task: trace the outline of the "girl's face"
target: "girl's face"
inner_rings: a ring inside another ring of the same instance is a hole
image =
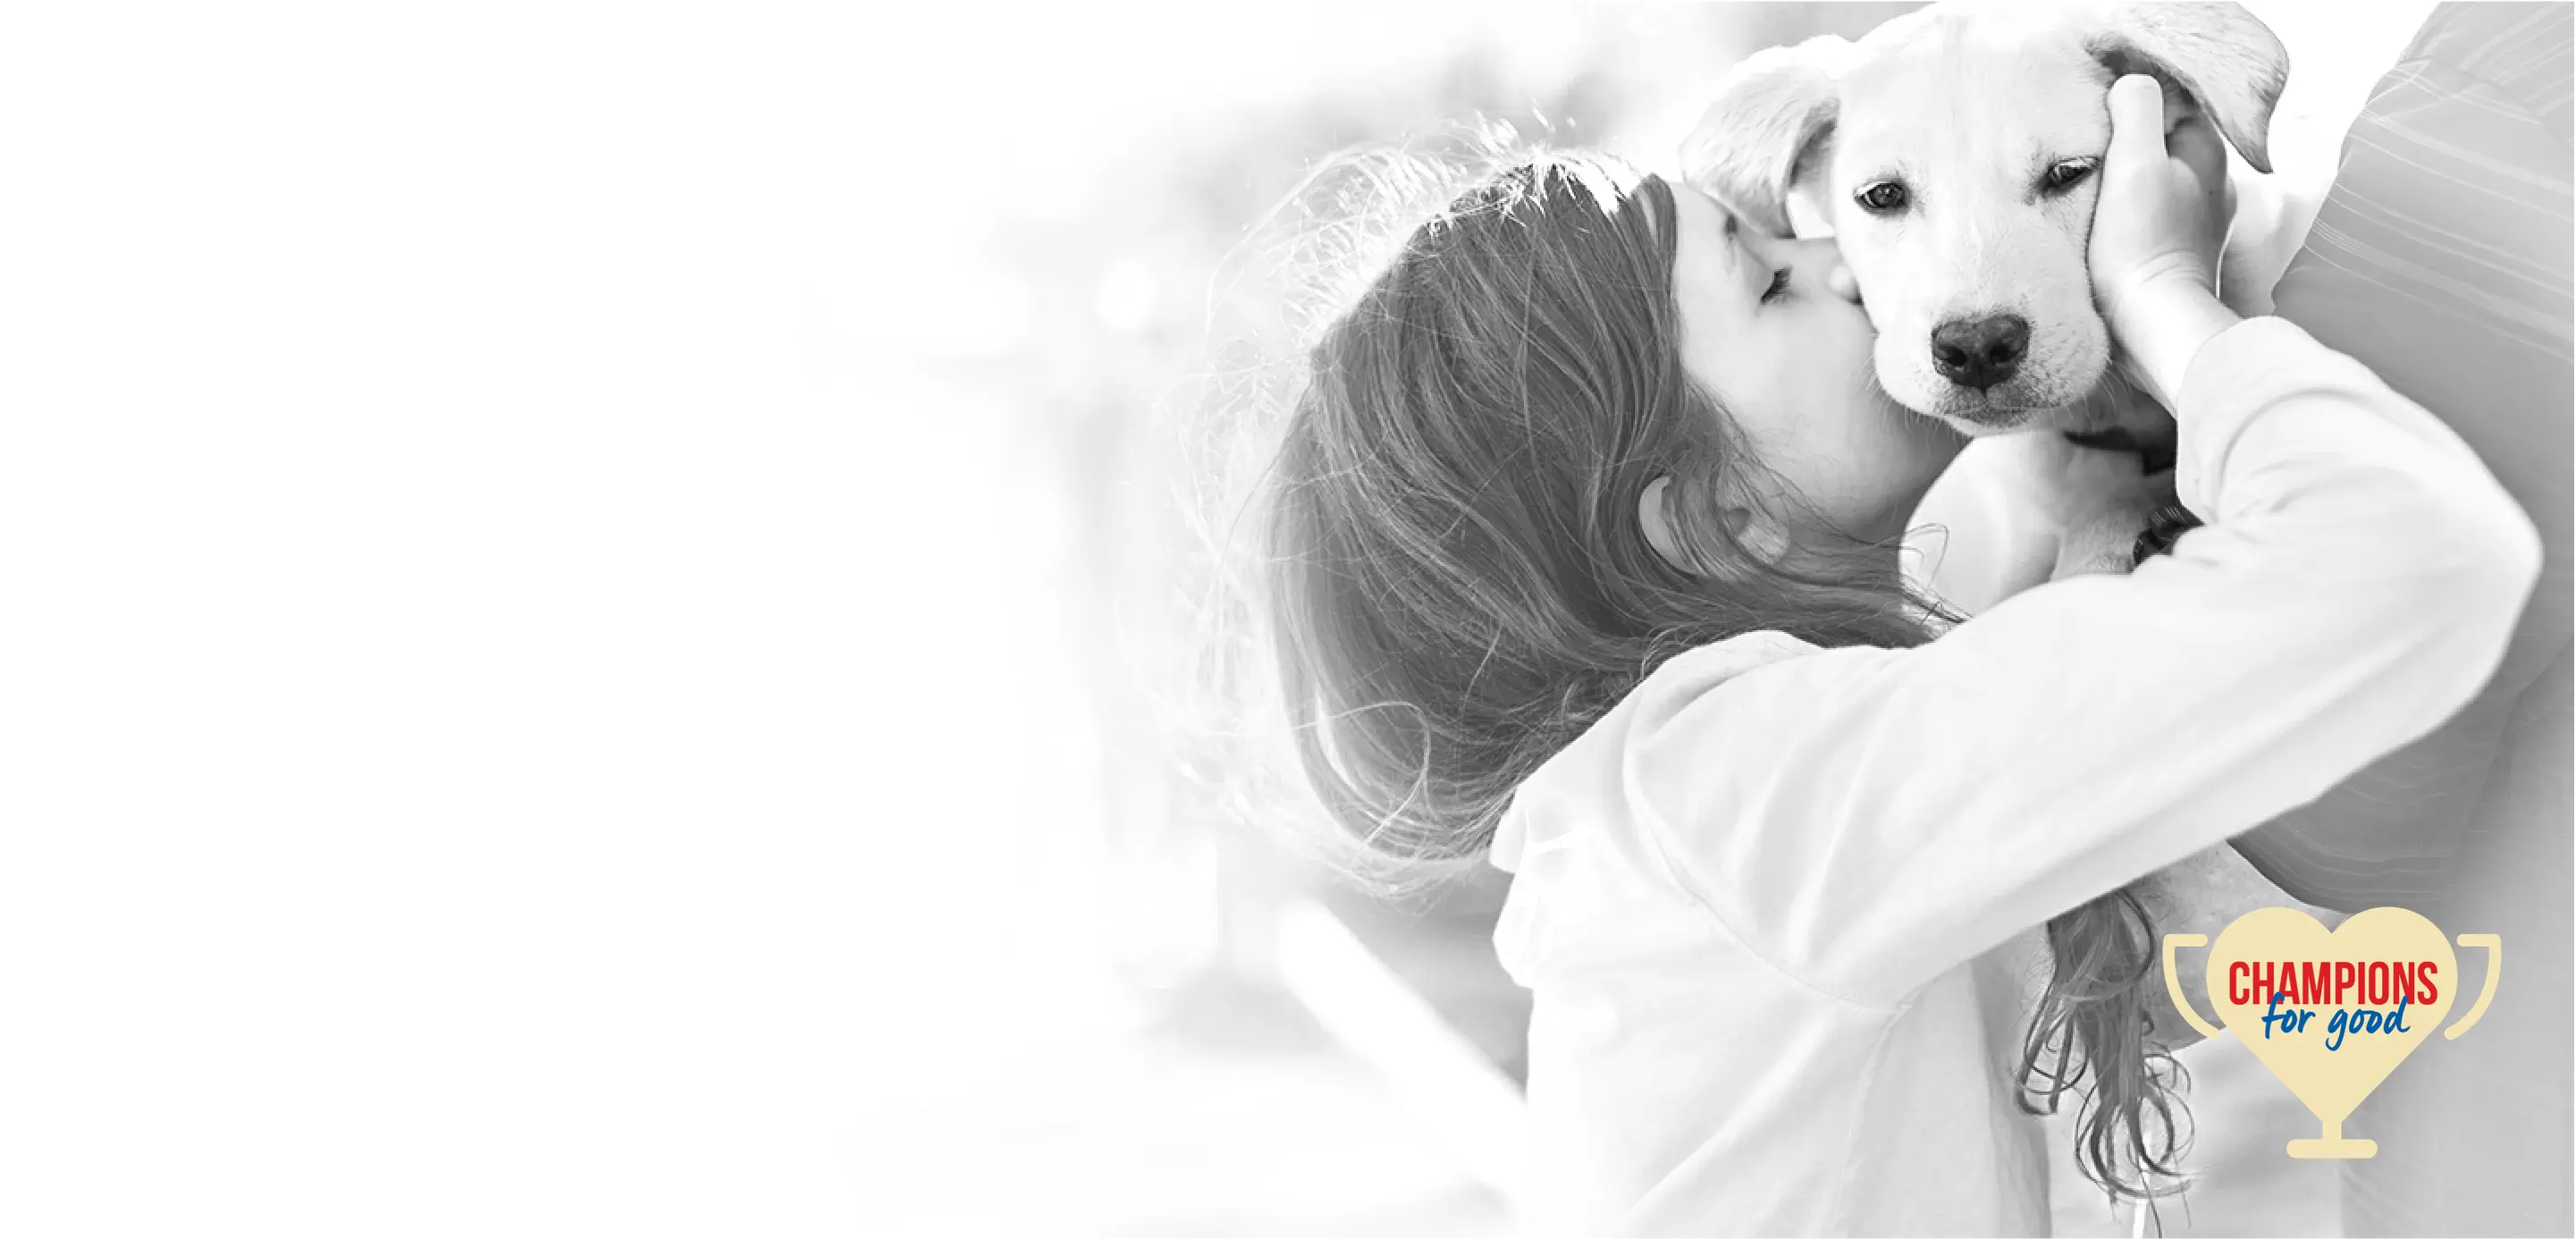
[[[1767,237],[1701,191],[1672,182],[1678,236],[1674,272],[1684,368],[1727,412],[1768,469],[1795,487],[1814,510],[1812,515],[1776,505],[1767,508],[1793,542],[1836,537],[1880,541],[1899,537],[1918,502],[1965,442],[1955,430],[1894,403],[1876,384],[1872,352],[1876,334],[1832,240]]]

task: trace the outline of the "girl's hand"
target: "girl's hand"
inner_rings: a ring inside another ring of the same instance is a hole
[[[2136,306],[2156,290],[2182,288],[2212,296],[2229,222],[2223,141],[2203,115],[2188,116],[2166,135],[2161,88],[2153,78],[2134,74],[2119,78],[2108,93],[2113,136],[2103,162],[2087,259],[2097,304],[2115,336],[2127,345],[2138,329]],[[2218,171],[2213,184],[2194,169],[2214,166]]]
[[[2161,87],[2152,77],[2133,73],[2115,81],[2107,98],[2113,133],[2104,159],[2087,255],[2096,295],[2110,308],[2126,293],[2151,280],[2180,279],[2212,291],[2229,219],[2222,209],[2226,187],[2223,171],[2212,184],[2195,171],[2195,165],[2225,164],[2221,140],[2205,117],[2191,116],[2166,135]]]

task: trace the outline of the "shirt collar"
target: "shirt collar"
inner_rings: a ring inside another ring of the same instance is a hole
[[[1526,834],[1520,798],[1516,796],[1512,803],[1504,811],[1488,849],[1487,859],[1494,867],[1508,873],[1517,873]]]

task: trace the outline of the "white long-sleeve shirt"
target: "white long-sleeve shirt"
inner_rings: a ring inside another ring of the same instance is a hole
[[[2029,969],[2045,966],[2045,920],[2318,796],[2346,773],[2438,724],[2490,676],[2540,567],[2535,530],[2474,455],[2437,420],[2289,322],[2260,317],[2227,328],[2193,356],[2177,396],[2179,497],[2208,523],[2131,575],[2069,578],[2010,597],[1919,649],[1818,648],[1779,633],[1750,633],[1674,657],[1522,785],[1489,854],[1514,879],[1494,937],[1504,967],[1535,996],[1529,1048],[1533,1227],[1547,1233],[2044,1234],[2049,1226],[2040,1128],[2013,1107]]]

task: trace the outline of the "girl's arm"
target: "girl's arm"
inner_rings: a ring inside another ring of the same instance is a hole
[[[2019,931],[2313,799],[2360,765],[2440,723],[2490,676],[2540,566],[2535,530],[2469,450],[2436,419],[2282,319],[2225,324],[2196,346],[2142,351],[2181,421],[2178,493],[2208,524],[2130,576],[2070,578],[2016,595],[1922,648],[1818,650],[1729,676],[1724,659],[1673,658],[1620,711],[1621,785],[1629,810],[1679,880],[1775,966],[1857,1002],[1888,1003]]]

